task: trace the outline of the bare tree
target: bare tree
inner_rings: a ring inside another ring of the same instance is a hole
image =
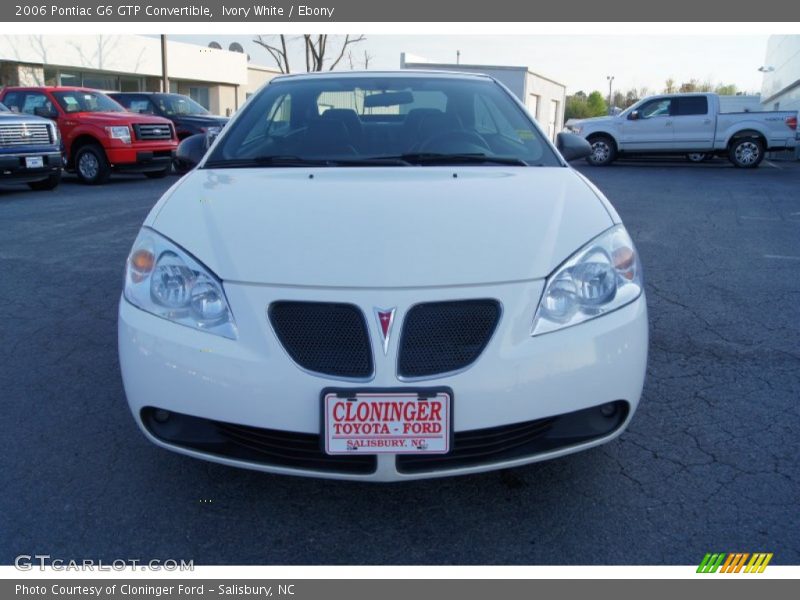
[[[356,65],[351,52],[351,46],[365,40],[366,36],[362,35],[355,36],[345,35],[338,48],[335,40],[336,36],[303,34],[302,38],[304,45],[305,70],[309,72],[313,71],[334,70],[346,56],[351,69]],[[265,49],[270,55],[281,73],[291,73],[289,57],[291,40],[284,35],[274,36],[268,36],[258,35],[252,42]],[[367,63],[370,58],[365,52],[365,59]]]
[[[274,43],[266,36],[259,35],[253,42],[266,50],[272,57],[281,73],[290,73],[290,67],[286,36],[281,34],[277,43]]]
[[[304,34],[306,65],[307,71],[322,71],[326,69],[331,71],[335,69],[343,58],[351,45],[364,41],[367,38],[363,35],[354,36],[346,35],[337,53],[334,51],[334,57],[327,66],[326,63],[329,47],[329,36],[326,34],[320,34],[315,36]]]
[[[364,59],[363,63],[364,65],[364,69],[367,70],[369,69],[369,64],[373,56],[369,55],[366,49],[364,51]]]
[[[665,85],[664,92],[668,94],[675,93],[676,89],[675,88],[675,81],[674,79],[670,77],[665,81]]]

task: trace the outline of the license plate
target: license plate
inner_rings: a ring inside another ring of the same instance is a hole
[[[30,156],[25,158],[25,162],[26,168],[41,168],[44,166],[43,157],[39,156]]]
[[[444,454],[450,450],[452,424],[452,391],[438,388],[434,390],[372,391],[346,390],[323,390],[324,449],[327,454],[351,454],[355,453],[372,454]]]

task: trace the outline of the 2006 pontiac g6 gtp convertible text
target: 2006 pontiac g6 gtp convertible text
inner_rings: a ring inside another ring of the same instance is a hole
[[[383,481],[455,475],[516,466],[585,449],[613,440],[627,426],[640,400],[647,358],[647,314],[639,256],[616,211],[598,190],[565,162],[591,153],[587,141],[563,132],[554,146],[505,87],[483,75],[408,71],[397,73],[332,73],[277,77],[249,100],[207,150],[202,137],[194,168],[163,196],[148,216],[130,252],[119,314],[119,353],[126,393],[134,418],[151,442],[181,453],[229,465],[286,474]]]

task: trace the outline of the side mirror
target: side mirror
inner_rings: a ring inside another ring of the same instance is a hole
[[[628,114],[628,120],[638,120],[639,118],[639,112],[636,110],[635,110]]]
[[[204,156],[210,145],[210,142],[206,134],[198,134],[188,137],[179,143],[177,148],[175,161],[177,170],[183,173],[187,172],[197,166]]]
[[[586,139],[578,135],[571,133],[563,132],[557,134],[556,143],[557,148],[566,161],[571,161],[587,157],[592,154],[592,146]]]
[[[34,115],[41,117],[47,118],[53,120],[57,119],[59,113],[54,109],[41,106],[34,108]]]

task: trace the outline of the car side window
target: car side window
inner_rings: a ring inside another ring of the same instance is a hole
[[[483,97],[475,95],[474,108],[475,130],[481,134],[498,134],[498,129],[495,123]]]
[[[36,92],[29,92],[25,94],[20,111],[23,113],[32,115],[36,114],[36,109],[41,108],[46,110],[49,112],[53,110],[53,106],[51,101],[44,94]]]
[[[486,135],[499,134],[513,140],[520,141],[520,130],[516,129],[497,106],[492,99],[481,95],[475,95],[475,130],[479,133]]]
[[[9,92],[3,99],[4,104],[13,112],[18,113],[20,108],[19,105],[20,98],[18,92]]]
[[[708,114],[708,100],[706,96],[689,96],[676,99],[673,103],[672,114],[678,116],[704,115]]]
[[[141,114],[155,114],[155,108],[150,100],[146,98],[142,98],[134,97],[126,102],[124,105],[129,111]]]
[[[646,119],[661,116],[668,116],[670,113],[672,98],[659,98],[646,103],[639,108],[638,112],[640,119]]]

